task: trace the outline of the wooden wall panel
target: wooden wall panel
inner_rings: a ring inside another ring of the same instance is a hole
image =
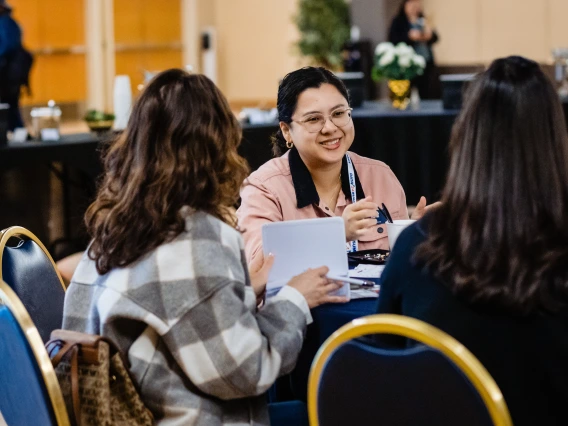
[[[488,63],[497,57],[520,54],[545,63],[551,60],[551,48],[562,46],[568,47],[568,26],[565,21],[568,14],[568,0],[451,0],[425,0],[426,13],[433,18],[441,36],[441,41],[436,49],[439,64]]]
[[[144,41],[143,20],[143,12],[141,7],[144,3],[140,1],[126,0],[114,0],[114,29],[115,43],[141,43]]]
[[[163,0],[158,2],[150,0],[114,0],[114,14],[115,42],[118,46],[115,58],[115,69],[116,75],[129,75],[134,95],[138,93],[137,86],[143,83],[144,75],[144,70],[155,72],[170,68],[183,66],[181,45],[181,29],[180,0]],[[121,45],[128,50],[121,51]]]
[[[255,101],[272,100],[276,98],[279,80],[287,73],[301,66],[302,62],[294,50],[294,42],[298,37],[297,31],[292,19],[297,10],[297,0],[281,0],[277,1],[257,0],[216,0],[216,26],[218,34],[218,51],[219,85],[230,101]]]
[[[11,4],[13,7],[13,16],[20,25],[23,32],[23,43],[29,48],[33,49],[41,47],[41,28],[40,23],[41,17],[39,4],[40,6],[41,0],[12,0]]]
[[[549,45],[550,49],[557,47],[564,47],[568,48],[568,26],[567,22],[568,16],[568,0],[548,0],[549,4],[548,10],[549,26],[549,38],[550,36]]]
[[[58,103],[65,102],[83,102],[86,98],[86,78],[85,55],[80,53],[61,53],[49,54],[40,49],[53,48],[65,49],[84,45],[85,36],[84,31],[84,0],[52,0],[48,2],[39,0],[12,0],[11,4],[14,9],[14,17],[22,27],[24,45],[35,53],[35,60],[31,78],[31,82],[33,97],[23,96],[22,101],[23,105],[44,104],[52,98]]]
[[[431,25],[436,28],[440,36],[440,40],[435,46],[435,52],[438,62],[449,65],[460,64],[476,64],[481,62],[481,48],[480,37],[481,33],[480,22],[480,5],[477,1],[467,0],[425,0],[425,12]]]
[[[547,18],[546,14],[547,2],[540,0],[481,0],[481,57],[483,61],[488,63],[498,57],[513,55],[517,54],[526,56],[537,61],[544,61],[548,59],[547,26]]]
[[[145,31],[145,40],[149,42],[158,43],[163,43],[180,42],[181,38],[181,0],[163,0],[159,1],[153,0],[143,0],[144,5],[143,12],[143,19]]]
[[[74,45],[85,45],[84,23],[85,19],[84,4],[84,0],[50,0],[48,1],[39,2],[39,8],[38,12],[40,17],[41,45],[47,47],[65,48]]]

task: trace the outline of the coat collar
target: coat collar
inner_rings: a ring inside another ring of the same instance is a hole
[[[294,146],[289,152],[289,160],[290,170],[296,195],[297,203],[297,208],[300,209],[312,204],[319,204],[320,199],[308,168],[302,160],[296,148]],[[342,162],[341,173],[341,185],[342,191],[347,199],[351,200],[351,194],[349,181],[347,160],[344,155]],[[354,168],[356,191],[356,196],[359,201],[365,197],[356,169]]]

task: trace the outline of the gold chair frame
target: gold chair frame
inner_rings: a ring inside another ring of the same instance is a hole
[[[57,275],[63,289],[66,291],[66,287],[54,261],[50,254],[42,242],[30,231],[25,228],[18,226],[13,226],[0,231],[0,280],[3,280],[2,271],[2,266],[3,256],[8,240],[13,237],[21,238],[24,237],[33,241],[40,247],[51,263]]]
[[[57,377],[53,368],[51,361],[41,338],[26,309],[14,291],[4,281],[0,280],[0,302],[7,306],[11,311],[22,330],[32,350],[46,386],[47,392],[50,400],[57,424],[60,426],[70,426],[69,419]]]
[[[326,340],[319,350],[311,367],[308,384],[308,413],[311,426],[319,426],[317,393],[325,364],[331,355],[339,346],[348,341],[370,334],[392,334],[412,339],[438,350],[455,364],[472,384],[481,397],[495,426],[512,426],[510,415],[501,391],[494,380],[485,368],[469,350],[455,339],[444,332],[422,321],[404,316],[388,314],[378,314],[356,319],[342,327]]]

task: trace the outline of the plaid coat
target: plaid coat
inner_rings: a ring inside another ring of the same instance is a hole
[[[160,425],[269,425],[265,393],[277,377],[293,370],[302,343],[306,326],[311,320],[308,306],[302,295],[288,286],[257,311],[255,294],[250,285],[241,236],[236,230],[207,214],[199,212],[186,217],[186,230],[174,240],[159,247],[127,267],[115,269],[102,276],[97,273],[94,262],[85,255],[77,269],[66,294],[63,327],[72,330],[103,335],[114,341],[130,363],[130,369],[140,389],[142,398]]]

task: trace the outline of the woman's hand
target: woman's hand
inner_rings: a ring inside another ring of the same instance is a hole
[[[344,283],[339,283],[328,279],[326,275],[330,269],[324,266],[316,269],[309,269],[305,272],[294,277],[286,284],[296,289],[303,295],[307,302],[310,309],[325,303],[344,303],[349,300],[344,297],[330,295],[330,293],[342,287]]]
[[[257,306],[260,302],[265,292],[267,282],[269,273],[274,263],[274,256],[271,252],[265,259],[261,251],[252,261],[249,266],[249,273],[251,284],[257,298]]]
[[[429,211],[441,205],[441,202],[436,202],[430,205],[426,205],[427,202],[425,197],[423,196],[422,196],[419,201],[412,214],[411,219],[415,220],[419,220],[420,219]]]
[[[417,29],[411,29],[408,34],[409,39],[413,41],[422,41],[423,34],[422,31],[421,31]]]
[[[342,215],[345,224],[346,242],[357,240],[366,233],[367,230],[377,224],[376,218],[378,206],[371,201],[371,197],[368,197],[346,207]]]

